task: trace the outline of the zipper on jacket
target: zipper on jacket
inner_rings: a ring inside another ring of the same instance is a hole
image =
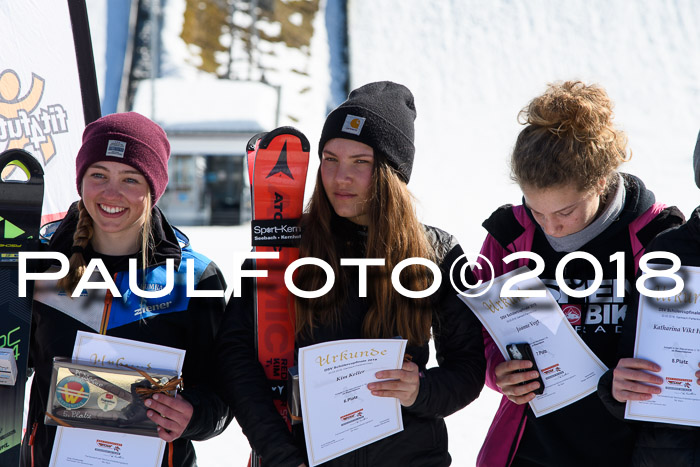
[[[113,300],[113,296],[109,290],[106,291],[105,301],[102,320],[100,327],[100,334],[105,334],[107,333],[110,314],[112,302]]]
[[[168,465],[169,467],[173,467],[174,466],[173,459],[173,455],[174,447],[172,442],[168,442]]]
[[[38,422],[34,422],[32,426],[32,429],[28,444],[29,444],[30,449],[30,453],[31,467],[34,467],[34,443],[37,430],[38,426]]]

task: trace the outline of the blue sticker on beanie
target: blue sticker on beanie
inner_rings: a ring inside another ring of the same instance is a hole
[[[115,140],[109,140],[107,149],[105,155],[112,157],[124,158],[126,146],[126,142]]]
[[[342,127],[341,131],[352,134],[356,135],[360,135],[363,126],[365,121],[365,118],[348,114]]]

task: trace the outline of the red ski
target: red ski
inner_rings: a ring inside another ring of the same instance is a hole
[[[252,244],[256,252],[279,251],[279,260],[256,259],[256,269],[268,270],[268,276],[256,279],[255,301],[257,346],[258,357],[268,379],[277,409],[290,428],[291,422],[287,407],[287,389],[288,369],[294,363],[295,321],[293,297],[284,284],[284,273],[287,266],[299,257],[298,242],[301,236],[299,225],[303,207],[310,146],[306,137],[293,127],[282,127],[265,134],[255,136],[247,145],[253,216],[252,227]],[[251,466],[260,465],[260,459],[253,452]]]

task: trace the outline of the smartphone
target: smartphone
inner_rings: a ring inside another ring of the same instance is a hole
[[[513,343],[506,346],[508,352],[512,360],[528,360],[533,363],[531,368],[518,370],[520,372],[525,372],[534,370],[538,372],[538,376],[535,380],[540,383],[540,387],[531,392],[537,395],[543,394],[545,386],[538,369],[530,344],[526,343]],[[521,385],[528,384],[534,380],[524,382],[520,383]]]

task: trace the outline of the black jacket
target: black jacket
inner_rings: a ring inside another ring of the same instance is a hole
[[[32,465],[39,466],[49,465],[56,428],[44,424],[53,356],[71,357],[77,331],[91,332],[178,348],[187,350],[182,373],[185,388],[181,395],[194,406],[193,417],[183,435],[167,448],[162,465],[168,466],[169,450],[172,449],[172,466],[196,466],[196,458],[191,440],[204,440],[219,434],[230,421],[230,409],[209,386],[216,384],[212,379],[216,372],[213,356],[215,336],[218,330],[225,306],[224,298],[188,298],[184,292],[184,286],[176,286],[168,296],[157,300],[165,305],[144,311],[139,300],[122,300],[118,303],[107,304],[105,291],[93,291],[99,300],[89,300],[87,296],[70,300],[48,282],[41,287],[37,284],[34,297],[29,362],[35,371],[26,433],[22,447],[22,466]],[[226,284],[216,264],[191,250],[183,233],[178,236],[157,207],[153,210],[152,227],[156,254],[149,261],[149,269],[163,267],[167,258],[174,259],[176,275],[185,274],[187,258],[194,259],[196,290],[224,290]],[[50,239],[49,249],[70,256],[72,241],[78,218],[77,205],[73,205]],[[87,262],[92,258],[101,258],[124,296],[128,283],[128,257],[101,256],[88,247],[84,255]]]
[[[700,428],[687,426],[647,422],[629,422],[635,427],[637,434],[633,455],[633,466],[654,466],[658,467],[672,465],[694,467],[700,467]],[[663,251],[676,254],[684,266],[700,266],[700,207],[697,207],[686,224],[662,233],[650,244],[648,251]],[[612,397],[612,387],[613,371],[609,370],[599,381],[598,393],[608,409],[618,418],[624,419],[625,404],[617,401]],[[620,357],[632,357],[633,353],[637,319],[637,309],[635,307],[625,320],[620,353]]]
[[[481,328],[473,313],[460,301],[450,283],[449,267],[464,252],[452,236],[436,228],[426,227],[426,232],[434,247],[443,276],[440,290],[433,295],[433,334],[439,367],[426,369],[429,356],[428,342],[421,346],[408,346],[406,351],[425,375],[420,381],[419,397],[410,408],[402,408],[404,431],[332,460],[323,465],[334,466],[369,466],[392,465],[417,466],[446,466],[452,461],[448,453],[446,425],[443,418],[464,407],[478,396],[483,386],[485,366]],[[262,457],[264,465],[296,467],[307,459],[301,425],[294,426],[294,434],[289,433],[284,422],[275,410],[263,370],[255,355],[255,343],[252,283],[243,283],[243,296],[228,303],[226,316],[217,350],[224,378],[225,398],[231,404],[237,419],[250,443]],[[315,327],[313,340],[297,340],[296,348],[321,342],[362,337],[361,326],[367,310],[366,300],[357,296],[357,279],[348,276],[348,299],[341,311],[340,327]],[[348,247],[353,257],[363,257],[366,232],[363,228],[337,217],[334,222],[334,237],[340,248]]]

